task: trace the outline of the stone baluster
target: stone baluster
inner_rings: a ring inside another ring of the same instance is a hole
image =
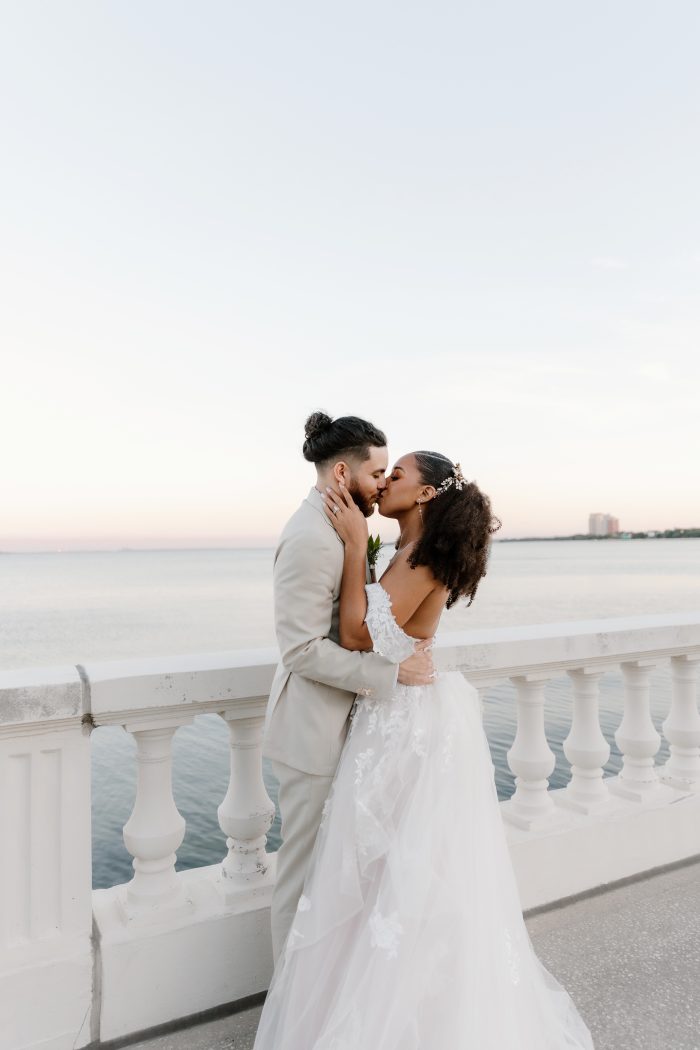
[[[622,769],[616,777],[609,778],[609,790],[616,795],[640,802],[646,800],[662,788],[654,762],[654,758],[660,746],[660,736],[654,726],[650,713],[650,674],[656,662],[636,660],[622,663],[624,685],[624,710],[623,719],[614,736],[623,758]]]
[[[609,805],[609,793],[603,779],[603,767],[610,757],[610,748],[601,731],[599,717],[599,683],[603,672],[594,668],[583,667],[567,671],[573,686],[573,712],[571,729],[563,745],[564,754],[572,766],[572,776],[565,790],[557,798],[557,803],[586,814],[597,812]]]
[[[670,745],[670,757],[662,768],[661,778],[664,783],[678,790],[689,791],[700,791],[700,715],[698,711],[697,681],[699,660],[697,656],[683,655],[671,658],[672,684],[672,698],[670,711],[662,726],[664,734]]]
[[[227,836],[228,855],[222,863],[219,887],[224,896],[239,893],[246,888],[254,889],[265,883],[270,861],[266,852],[266,835],[274,818],[275,808],[267,793],[262,775],[262,745],[264,716],[242,717],[234,710],[227,710],[221,714],[228,723],[230,734],[230,778],[227,794],[218,809],[219,825]]]
[[[548,676],[532,674],[511,677],[517,692],[517,730],[514,742],[507,754],[510,769],[515,775],[516,790],[512,798],[503,804],[502,813],[507,820],[519,827],[531,830],[557,822],[559,818],[548,790],[548,779],[555,767],[555,756],[547,742],[544,723],[544,689]]]
[[[123,915],[127,921],[156,922],[165,910],[170,917],[175,911],[191,911],[191,903],[186,900],[175,871],[176,853],[184,838],[186,822],[177,809],[172,792],[172,740],[177,727],[192,721],[192,716],[169,717],[164,722],[130,723],[124,727],[135,737],[137,749],[137,788],[134,808],[123,830],[124,844],[133,857],[134,877],[126,886],[120,901]]]

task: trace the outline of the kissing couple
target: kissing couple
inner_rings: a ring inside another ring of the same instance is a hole
[[[458,672],[435,672],[430,649],[443,611],[466,597],[470,606],[489,562],[491,534],[500,526],[487,496],[445,454],[415,451],[398,457],[388,475],[387,436],[370,422],[352,415],[334,419],[317,411],[306,422],[303,456],[316,467],[316,482],[282,532],[274,562],[275,623],[281,658],[268,702],[263,749],[278,780],[281,837],[271,911],[274,968],[253,1050],[593,1050],[592,1036],[565,989],[537,958],[526,928],[504,830],[477,690]],[[395,553],[378,582],[372,582],[368,562],[368,520],[375,508],[400,526]]]

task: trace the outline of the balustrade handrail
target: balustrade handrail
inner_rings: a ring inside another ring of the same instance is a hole
[[[700,612],[691,612],[540,624],[521,627],[485,628],[443,635],[436,646],[438,667],[458,669],[475,685],[486,686],[512,677],[542,670],[550,675],[581,667],[599,666],[604,668],[639,659],[662,659],[677,655],[700,655]]]
[[[94,725],[118,724],[139,712],[155,714],[176,708],[185,713],[227,710],[236,705],[257,713],[266,699],[279,657],[276,647],[91,662],[81,665],[0,671],[0,727],[21,726],[32,722],[73,720],[79,715]],[[700,656],[700,611],[481,629],[439,633],[435,647],[436,665],[442,670],[461,670],[469,680],[482,687],[516,676],[541,673],[549,675],[591,665],[608,666],[646,658],[661,659],[679,654]]]

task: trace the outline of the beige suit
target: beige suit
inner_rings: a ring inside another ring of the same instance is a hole
[[[281,657],[267,706],[263,754],[271,760],[280,785],[278,800],[282,823],[282,843],[277,856],[277,880],[272,901],[273,954],[276,962],[284,943],[302,891],[307,866],[326,799],[348,730],[348,717],[356,694],[391,696],[399,668],[379,654],[348,651],[338,645],[338,606],[343,565],[343,543],[326,517],[322,495],[314,487],[284,528],[276,553],[274,567],[275,626]]]

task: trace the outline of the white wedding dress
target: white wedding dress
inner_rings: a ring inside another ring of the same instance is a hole
[[[497,799],[493,764],[482,724],[478,692],[457,672],[448,672],[426,687],[397,686],[391,700],[356,697],[347,738],[324,810],[295,918],[274,972],[260,1021],[253,1050],[593,1050],[592,1036],[566,990],[537,958],[525,925]],[[394,621],[389,596],[379,583],[367,585],[367,623],[375,651],[398,663],[412,652],[415,642]]]

